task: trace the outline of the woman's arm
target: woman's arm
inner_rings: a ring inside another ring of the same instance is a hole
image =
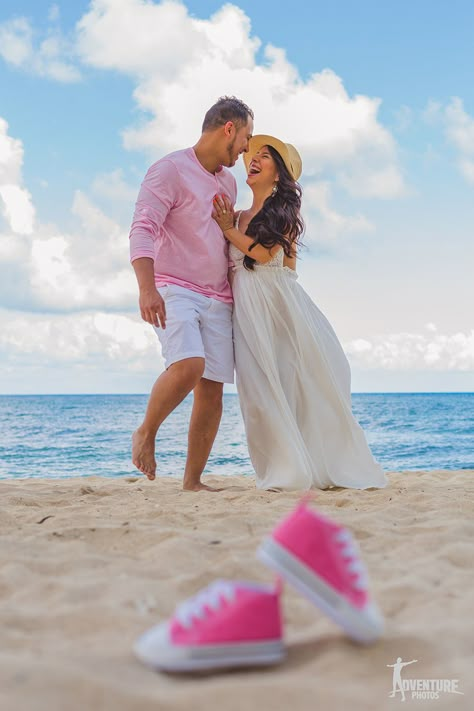
[[[219,201],[217,195],[213,202],[214,208],[212,216],[221,228],[226,238],[237,248],[260,263],[265,263],[271,260],[274,256],[282,247],[277,244],[270,248],[267,248],[259,244],[254,244],[254,239],[244,234],[234,226],[235,216],[231,205],[224,196],[225,202]],[[251,250],[252,245],[255,245]]]
[[[267,248],[257,243],[251,250],[250,248],[254,243],[254,239],[245,235],[232,225],[230,228],[223,228],[223,233],[228,240],[243,253],[251,257],[260,263],[265,263],[271,260],[273,257],[282,247],[278,244],[271,248]]]
[[[295,271],[296,271],[296,257],[297,253],[296,246],[293,242],[291,249],[291,255],[289,258],[285,253],[284,256],[283,265],[290,268]]]

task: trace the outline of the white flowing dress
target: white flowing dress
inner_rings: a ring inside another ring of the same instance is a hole
[[[232,284],[234,300],[233,322],[236,380],[250,457],[256,474],[257,488],[265,489],[304,490],[334,486],[361,489],[386,486],[387,480],[382,469],[372,456],[363,431],[352,414],[349,364],[332,327],[298,282],[296,272],[283,264],[284,254],[282,249],[266,264],[256,264],[252,272],[244,268],[242,252],[230,244],[230,260],[234,263]]]

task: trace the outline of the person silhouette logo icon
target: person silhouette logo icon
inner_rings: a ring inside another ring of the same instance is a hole
[[[393,668],[393,678],[392,685],[393,687],[391,692],[389,695],[390,698],[394,698],[399,691],[401,695],[401,701],[405,701],[405,694],[401,677],[401,672],[402,668],[406,666],[414,663],[419,660],[412,660],[408,662],[403,662],[401,657],[398,657],[396,663],[392,664],[386,664],[387,667]]]

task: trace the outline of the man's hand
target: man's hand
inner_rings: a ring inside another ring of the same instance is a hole
[[[156,288],[152,289],[146,289],[140,290],[139,301],[141,316],[143,320],[157,327],[160,326],[165,330],[166,314],[165,303],[162,297],[156,289]]]

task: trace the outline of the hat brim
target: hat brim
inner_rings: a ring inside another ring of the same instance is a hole
[[[289,150],[288,145],[279,139],[273,136],[263,134],[259,134],[252,137],[249,142],[249,151],[242,154],[247,174],[252,159],[255,155],[262,147],[267,145],[272,147],[279,153],[285,164],[291,176],[296,180],[300,177],[301,171],[293,166]]]

